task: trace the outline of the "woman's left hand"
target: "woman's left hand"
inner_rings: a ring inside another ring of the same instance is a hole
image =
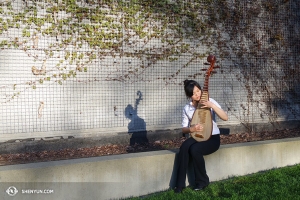
[[[203,100],[205,101],[200,101],[200,104],[203,105],[201,108],[211,108],[215,105],[211,102],[209,101],[207,101]]]
[[[226,113],[220,108],[213,103],[209,101],[203,100],[205,101],[202,101],[198,102],[202,105],[201,108],[212,108],[214,111],[222,120],[227,121],[228,119],[228,117]]]

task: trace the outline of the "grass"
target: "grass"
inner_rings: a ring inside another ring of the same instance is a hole
[[[148,195],[144,197],[129,198],[132,200],[142,199],[145,200],[169,200],[167,199],[177,200],[181,199],[188,200],[196,200],[203,199],[207,200],[211,199],[215,200],[220,199],[226,199],[241,200],[245,199],[250,200],[300,200],[300,165],[296,165],[287,167],[265,171],[245,176],[238,177],[234,177],[221,181],[216,182],[212,182],[209,186],[202,191],[194,191],[189,187],[184,190],[182,194],[175,194],[172,189],[166,191]]]

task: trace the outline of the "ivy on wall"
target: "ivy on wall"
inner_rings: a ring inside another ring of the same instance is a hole
[[[31,66],[31,72],[40,79],[28,81],[25,83],[35,89],[46,81],[53,81],[59,84],[68,79],[74,77],[81,72],[87,72],[89,65],[96,60],[108,57],[129,57],[141,60],[140,65],[128,68],[126,72],[121,75],[113,76],[108,76],[106,80],[119,81],[128,81],[133,77],[143,74],[147,69],[162,60],[170,62],[175,62],[181,54],[188,53],[192,54],[192,58],[182,68],[188,67],[189,62],[198,58],[204,58],[208,53],[198,53],[191,48],[189,43],[184,43],[183,39],[193,39],[198,37],[201,31],[202,42],[211,35],[211,28],[205,20],[201,22],[196,20],[195,10],[190,10],[191,4],[185,5],[179,2],[161,1],[86,1],[78,2],[74,0],[41,2],[37,1],[9,2],[2,4],[0,13],[6,17],[1,20],[2,27],[0,34],[4,36],[0,43],[0,49],[17,49],[21,50],[36,61],[42,61],[42,66]],[[139,46],[145,46],[152,40],[157,40],[161,45],[157,47],[152,46],[133,51],[124,50],[124,47],[128,49]],[[16,29],[22,34],[18,37],[5,37],[11,29]],[[159,77],[156,79],[170,80],[180,73],[180,68],[168,77]],[[47,61],[51,59],[57,59],[56,66],[49,69]],[[20,10],[13,9],[21,3],[23,4]],[[35,52],[43,51],[42,56]],[[14,84],[14,89],[18,88],[18,84]],[[73,69],[67,70],[71,65]],[[196,72],[193,77],[197,76]]]
[[[190,1],[170,0],[89,0],[82,1],[68,0],[26,1],[7,1],[1,4],[0,13],[0,50],[15,49],[21,50],[41,65],[28,68],[32,73],[34,78],[21,84],[16,83],[11,86],[15,92],[10,98],[18,96],[24,90],[29,88],[36,89],[47,81],[62,85],[65,81],[77,77],[78,73],[87,73],[91,64],[95,61],[108,59],[113,64],[119,59],[124,59],[129,63],[133,60],[138,60],[135,64],[131,64],[120,73],[116,70],[106,75],[106,81],[118,81],[122,82],[147,81],[143,76],[149,68],[159,67],[158,62],[174,63],[178,61],[181,55],[189,55],[188,59],[178,68],[174,68],[171,74],[166,74],[155,77],[155,80],[161,80],[168,84],[181,84],[182,80],[177,80],[177,76],[192,63],[203,59],[211,52],[216,54],[222,67],[220,72],[228,82],[238,81],[247,94],[246,100],[226,101],[227,110],[244,124],[250,121],[250,107],[257,107],[260,118],[267,118],[271,122],[275,122],[280,115],[279,110],[284,109],[289,110],[295,119],[299,115],[298,102],[294,100],[299,98],[299,76],[298,57],[300,50],[299,31],[299,2],[294,0],[260,0],[255,1],[197,0]],[[196,78],[204,74],[195,72],[187,75],[187,78]],[[19,32],[18,37],[12,37],[8,34],[13,30]],[[207,49],[204,53],[198,50],[202,48]],[[227,66],[223,62],[230,62]]]

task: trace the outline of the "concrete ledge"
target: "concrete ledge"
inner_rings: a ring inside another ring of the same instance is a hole
[[[78,159],[5,166],[0,166],[0,188],[2,199],[12,199],[9,195],[4,192],[11,186],[17,187],[18,192],[13,199],[31,200],[36,199],[63,199],[85,199],[89,200],[100,199],[116,199],[134,196],[139,196],[167,189],[174,186],[176,167],[176,153],[178,150],[171,151],[166,150],[150,152],[127,154]],[[215,153],[205,157],[208,175],[211,181],[216,181],[225,179],[231,176],[237,176],[249,174],[265,170],[292,165],[300,163],[300,138],[287,139],[236,144],[224,145]],[[50,194],[40,194],[44,191],[50,191]],[[189,173],[188,178],[192,177],[192,173]],[[191,182],[189,183],[187,178],[187,184],[194,184]]]

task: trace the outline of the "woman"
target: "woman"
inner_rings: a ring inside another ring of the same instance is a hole
[[[211,109],[212,114],[213,118],[213,126],[212,135],[210,139],[202,142],[198,142],[192,137],[189,138],[182,143],[178,156],[179,163],[179,167],[178,169],[176,187],[174,191],[177,193],[181,193],[185,185],[186,174],[189,161],[189,157],[191,157],[195,174],[195,186],[194,190],[199,190],[203,189],[208,186],[209,182],[209,178],[206,173],[205,162],[203,156],[210,154],[218,150],[220,145],[220,132],[215,121],[215,113],[223,120],[227,122],[228,116],[222,109],[220,105],[213,99],[209,97],[209,101],[205,101],[201,102],[204,106]],[[191,99],[191,102],[184,107],[183,112],[182,131],[184,134],[201,131],[203,128],[201,124],[197,124],[190,127],[190,122],[192,118],[193,114],[197,107],[200,100],[201,94],[201,87],[196,81],[192,80],[184,80],[184,88],[186,96]]]

